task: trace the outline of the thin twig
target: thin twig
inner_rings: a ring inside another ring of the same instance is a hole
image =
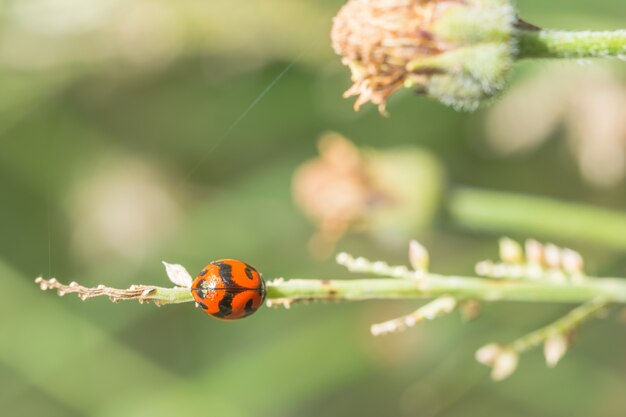
[[[557,333],[566,334],[579,326],[584,322],[592,318],[608,305],[607,301],[603,299],[594,299],[583,304],[576,308],[557,320],[514,341],[510,345],[516,352],[521,353],[526,351],[543,343],[549,338],[551,334]]]
[[[193,301],[190,291],[188,289],[178,287],[172,288],[168,288],[146,285],[133,285],[126,289],[118,289],[100,285],[91,288],[82,286],[75,282],[66,285],[61,283],[54,278],[47,280],[39,276],[35,281],[39,285],[42,290],[56,290],[60,296],[71,293],[75,293],[83,300],[100,296],[107,296],[112,302],[116,302],[126,300],[136,300],[141,303],[146,302],[152,302],[157,305],[179,303]]]

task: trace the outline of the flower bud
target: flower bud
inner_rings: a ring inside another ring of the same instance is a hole
[[[500,259],[504,262],[508,264],[518,264],[524,262],[524,257],[523,250],[520,244],[513,240],[509,238],[501,238],[499,242],[499,253]]]
[[[499,344],[493,343],[488,344],[482,347],[476,352],[475,357],[477,361],[485,365],[489,366],[493,365],[497,357],[503,350],[503,346]]]
[[[479,349],[476,353],[476,360],[485,365],[492,367],[492,371],[491,376],[493,380],[499,381],[505,379],[511,375],[517,368],[519,356],[517,352],[511,348],[500,344],[491,343]]]
[[[560,360],[565,354],[568,348],[568,342],[567,338],[564,334],[560,333],[554,333],[549,336],[546,340],[544,346],[544,354],[546,361],[548,367],[555,367]]]
[[[409,260],[411,265],[415,271],[428,271],[429,265],[429,254],[427,249],[417,241],[412,240],[409,245]]]
[[[349,0],[335,17],[331,35],[334,50],[351,70],[353,85],[344,96],[358,96],[355,109],[368,102],[378,105],[380,111],[384,112],[388,97],[402,87],[410,88],[459,109],[475,109],[480,102],[501,90],[514,59],[514,43],[512,35],[517,21],[514,9],[507,0]]]
[[[584,261],[581,255],[577,252],[570,249],[566,248],[562,250],[561,255],[563,269],[566,273],[573,274],[584,274]]]
[[[561,249],[557,246],[553,244],[546,244],[544,247],[544,260],[547,267],[551,269],[561,269],[562,264],[561,261]]]
[[[498,356],[495,361],[492,370],[491,376],[493,380],[498,381],[504,380],[514,373],[517,368],[518,364],[519,357],[518,353],[511,349],[504,349]]]
[[[545,262],[544,257],[544,246],[539,242],[533,239],[528,239],[525,243],[525,252],[528,264],[533,265],[544,265]]]

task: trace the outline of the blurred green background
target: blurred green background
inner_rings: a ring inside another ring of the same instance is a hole
[[[0,323],[0,407],[4,416],[161,416],[184,415],[235,416],[624,416],[626,408],[626,361],[621,349],[626,343],[625,327],[614,318],[591,323],[582,330],[573,349],[555,369],[546,369],[539,351],[525,355],[515,376],[496,384],[473,358],[474,350],[490,341],[508,341],[555,318],[569,307],[527,304],[486,306],[479,320],[463,324],[456,314],[397,335],[373,338],[368,325],[411,311],[413,302],[296,305],[290,311],[265,309],[241,322],[218,322],[187,305],[165,307],[60,297],[40,291],[32,279],[41,274],[88,285],[168,284],[160,260],[184,264],[193,273],[212,260],[227,257],[245,259],[270,277],[351,278],[331,260],[313,260],[306,248],[314,227],[291,201],[291,175],[300,164],[316,155],[316,138],[328,130],[338,131],[362,146],[384,148],[411,144],[428,150],[443,163],[449,186],[464,185],[563,198],[621,210],[626,208],[625,187],[619,170],[589,174],[583,161],[599,138],[578,138],[565,117],[524,152],[501,152],[487,140],[489,114],[508,100],[473,114],[458,113],[435,102],[403,93],[391,99],[390,118],[382,118],[372,105],[356,114],[341,94],[349,85],[348,72],[333,54],[328,41],[331,19],[343,2],[336,0],[125,1],[119,0],[5,0],[0,3]],[[623,0],[521,0],[521,16],[535,24],[568,29],[616,29],[623,25],[626,12]],[[496,236],[469,233],[441,216],[427,229],[413,234],[430,249],[434,270],[444,273],[471,273],[475,261],[496,255]],[[589,244],[551,239],[585,252],[591,273],[626,276],[624,253]],[[384,244],[364,235],[349,235],[339,243],[339,250],[404,264],[406,246]],[[512,92],[524,106],[525,84],[545,76],[546,63],[523,63],[515,68]],[[590,71],[600,65],[612,74],[610,92],[624,88],[625,65],[619,62],[587,65]],[[248,108],[289,64],[291,68],[248,113]],[[626,138],[617,134],[608,154],[623,154]],[[578,64],[557,63],[557,73],[582,70]],[[552,107],[561,118],[563,102]],[[580,91],[563,86],[576,99]],[[598,99],[597,113],[607,114]],[[616,113],[626,120],[626,106]]]

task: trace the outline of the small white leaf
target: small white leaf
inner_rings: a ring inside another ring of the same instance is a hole
[[[166,269],[166,272],[171,282],[180,287],[191,288],[192,283],[193,279],[186,269],[182,265],[176,264],[170,264],[163,261],[162,262]]]

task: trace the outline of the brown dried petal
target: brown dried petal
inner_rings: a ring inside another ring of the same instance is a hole
[[[356,95],[355,109],[370,101],[379,106],[379,110],[383,112],[388,97],[403,85],[409,75],[406,66],[410,61],[423,56],[436,55],[453,47],[436,36],[430,30],[439,13],[451,5],[461,3],[454,0],[350,0],[339,12],[334,20],[331,36],[333,48],[337,54],[342,56],[342,62],[350,67],[354,84],[343,95],[347,97]]]

